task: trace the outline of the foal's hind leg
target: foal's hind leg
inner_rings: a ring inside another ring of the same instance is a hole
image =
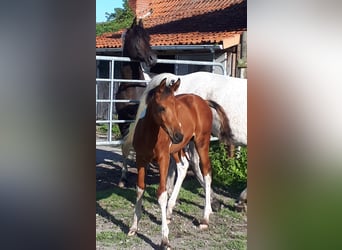
[[[190,166],[201,186],[205,189],[205,185],[203,177],[200,166],[200,159],[196,149],[193,141],[190,141],[188,145],[188,150],[190,162],[189,161]],[[219,211],[220,209],[220,202],[216,197],[214,192],[211,187],[211,205],[213,210],[215,211]]]
[[[184,154],[182,155],[180,160],[178,153],[174,153],[176,154],[173,154],[173,158],[175,159],[177,168],[177,180],[170,198],[169,199],[167,207],[167,216],[168,222],[170,222],[172,211],[176,203],[177,198],[182,184],[187,172],[189,165],[188,161]]]
[[[200,229],[204,229],[208,228],[209,222],[209,216],[212,212],[211,203],[210,201],[211,191],[212,171],[209,158],[209,146],[210,138],[206,139],[205,138],[195,141],[196,148],[200,158],[202,168],[202,172],[204,180],[205,190],[205,206],[204,211],[203,218],[200,224]]]

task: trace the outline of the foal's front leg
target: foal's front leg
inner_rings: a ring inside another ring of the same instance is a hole
[[[168,197],[166,189],[166,185],[168,169],[169,165],[170,156],[168,152],[157,158],[158,159],[160,175],[160,182],[159,187],[157,191],[158,202],[160,206],[161,210],[162,228],[162,235],[161,248],[164,249],[169,249],[170,245],[168,237],[169,231],[167,223],[166,209],[167,205],[167,201]]]
[[[144,164],[143,164],[138,161],[137,162],[138,166],[138,170],[137,189],[137,194],[136,203],[134,211],[133,220],[132,225],[128,233],[128,237],[129,236],[135,235],[138,229],[138,224],[141,217],[142,211],[142,200],[145,189],[145,168]]]

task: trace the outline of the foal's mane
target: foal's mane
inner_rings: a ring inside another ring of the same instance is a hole
[[[147,86],[140,99],[140,101],[136,117],[134,122],[130,124],[129,132],[124,140],[126,142],[132,142],[135,129],[136,126],[138,121],[146,110],[147,106],[147,100],[148,96],[154,93],[156,89],[164,78],[167,78],[167,86],[170,86],[173,82],[177,80],[179,78],[175,75],[170,73],[161,73],[163,74],[159,74],[152,78],[150,82]]]

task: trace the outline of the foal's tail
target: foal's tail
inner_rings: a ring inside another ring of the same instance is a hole
[[[220,105],[214,101],[210,100],[206,100],[209,106],[210,107],[216,110],[220,120],[220,125],[219,140],[225,144],[228,145],[232,145],[233,143],[233,136],[231,128],[229,124],[229,120],[224,110],[221,105]]]

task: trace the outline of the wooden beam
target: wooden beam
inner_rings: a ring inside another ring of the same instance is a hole
[[[238,45],[240,42],[240,34],[235,34],[235,35],[227,37],[222,39],[223,41],[223,49],[225,49]]]

